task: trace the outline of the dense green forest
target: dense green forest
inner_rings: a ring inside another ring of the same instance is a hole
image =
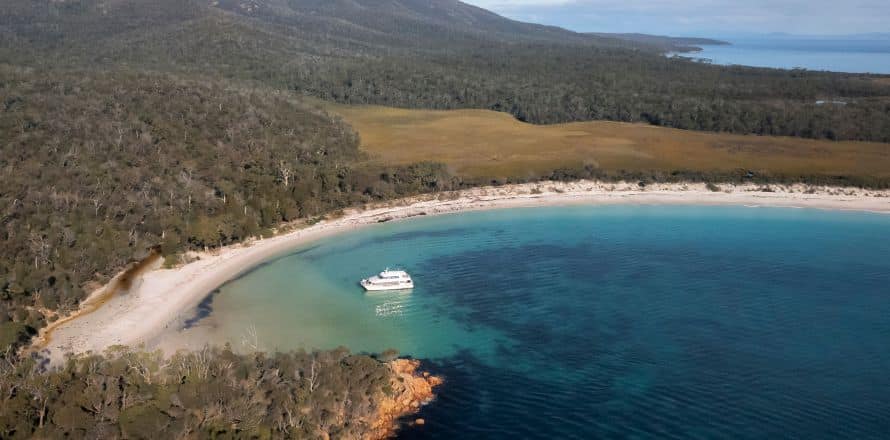
[[[0,21],[2,59],[43,69],[131,67],[247,80],[343,103],[364,103],[433,109],[484,108],[508,112],[527,122],[548,123],[597,119],[637,122],[687,129],[739,133],[890,142],[890,83],[865,75],[716,66],[661,56],[671,40],[627,35],[579,34],[555,28],[515,22],[453,0],[350,1],[286,0],[219,1],[212,4],[195,0],[100,1],[72,0],[67,2],[10,0]],[[677,45],[696,41],[676,39]],[[819,100],[846,104],[817,104]]]
[[[86,283],[101,282],[157,245],[166,256],[188,249],[223,245],[266,233],[276,225],[363,202],[418,192],[452,188],[460,184],[441,165],[425,164],[384,170],[362,161],[357,135],[344,123],[296,98],[305,95],[341,102],[444,109],[464,107],[489,108],[508,112],[525,121],[544,123],[591,119],[638,121],[689,129],[841,139],[890,140],[890,83],[861,75],[712,66],[660,56],[671,40],[572,33],[558,28],[516,22],[453,0],[350,1],[268,0],[206,2],[194,0],[8,0],[0,16],[0,101],[2,236],[0,318],[0,346],[24,341],[46,322],[41,309],[69,311],[83,299]],[[847,105],[816,105],[816,99],[843,99]]]
[[[281,438],[366,438],[378,414],[380,401],[395,394],[388,364],[366,356],[352,355],[344,349],[325,352],[239,355],[226,348],[181,353],[166,359],[155,353],[142,353],[119,349],[107,356],[89,355],[70,359],[60,368],[45,372],[32,359],[16,360],[0,358],[0,438]]]
[[[72,311],[90,290],[156,248],[172,261],[183,251],[221,246],[270,233],[282,223],[308,221],[346,206],[485,182],[461,182],[435,162],[390,168],[365,159],[358,136],[347,124],[305,100],[305,96],[340,102],[437,109],[484,108],[507,112],[524,121],[541,124],[596,119],[645,122],[684,129],[890,142],[890,81],[859,75],[714,66],[661,56],[662,51],[685,48],[696,41],[580,34],[552,27],[515,22],[453,0],[4,0],[0,6],[0,294],[0,438],[135,437],[149,433],[167,437],[355,437],[364,431],[376,397],[390,394],[388,369],[377,360],[343,351],[244,356],[223,349],[181,354],[171,359],[127,351],[71,359],[59,369],[47,370],[40,359],[17,356],[16,350],[59,312]],[[557,171],[549,178],[623,177],[588,168]],[[816,100],[845,101],[845,105],[817,105]]]
[[[113,274],[157,248],[171,259],[186,250],[220,246],[267,233],[284,222],[308,220],[341,207],[419,192],[450,189],[459,183],[435,163],[393,168],[368,165],[358,147],[358,136],[340,120],[285,93],[241,87],[226,82],[186,80],[167,75],[127,71],[44,73],[33,69],[0,65],[0,180],[0,246],[0,438],[148,438],[354,438],[365,437],[380,408],[380,399],[393,394],[390,366],[366,355],[351,355],[345,351],[238,356],[227,349],[208,349],[163,359],[157,354],[122,351],[71,358],[65,365],[48,368],[40,353],[22,357],[16,350],[59,312],[75,309],[90,288],[108,281]]]
[[[349,126],[321,111],[277,92],[235,88],[210,81],[187,81],[165,76],[116,71],[103,74],[74,73],[48,76],[29,69],[0,67],[0,131],[4,137],[0,157],[0,226],[0,346],[24,341],[46,322],[39,309],[70,311],[85,297],[87,282],[103,283],[130,262],[158,246],[165,255],[228,244],[264,234],[284,222],[313,217],[346,206],[413,193],[451,188],[457,183],[439,166],[428,164],[388,169],[363,165],[357,136]]]
[[[588,34],[595,36],[606,38],[617,38],[628,41],[662,47],[664,51],[682,53],[699,51],[703,45],[728,45],[732,44],[725,41],[706,38],[686,37],[675,37],[634,33],[613,34],[593,32]]]

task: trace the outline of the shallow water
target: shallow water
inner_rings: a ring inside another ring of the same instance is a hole
[[[423,409],[426,426],[403,430],[403,438],[592,438],[599,437],[692,438],[734,437],[885,438],[890,429],[890,240],[890,216],[808,210],[725,207],[645,206],[605,206],[509,210],[462,214],[380,225],[324,240],[258,268],[221,288],[178,337],[200,344],[208,340],[269,349],[348,347],[355,351],[379,352],[391,347],[424,360],[447,380],[436,402]],[[417,288],[405,293],[363,293],[356,282],[388,265],[404,267],[414,276]]]

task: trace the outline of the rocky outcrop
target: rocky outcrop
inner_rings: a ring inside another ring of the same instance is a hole
[[[391,380],[392,394],[381,401],[378,408],[378,416],[372,424],[367,438],[372,440],[383,439],[391,437],[399,427],[399,420],[406,416],[417,413],[421,406],[431,401],[435,397],[433,389],[443,383],[442,378],[419,371],[420,361],[408,359],[397,359],[389,363],[390,367],[394,373]],[[418,426],[425,423],[415,421]]]

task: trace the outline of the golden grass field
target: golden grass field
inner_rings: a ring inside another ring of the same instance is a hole
[[[559,168],[591,164],[607,170],[658,171],[691,170],[705,172],[718,172],[744,169],[787,175],[833,175],[890,177],[890,144],[877,143],[820,141],[796,138],[748,136],[697,132],[634,124],[598,121],[542,126],[523,123],[504,113],[482,110],[431,111],[369,106],[349,106],[325,104],[329,111],[339,114],[360,133],[363,148],[376,160],[391,164],[407,164],[423,161],[443,162],[457,175],[464,177],[504,178],[541,176]]]

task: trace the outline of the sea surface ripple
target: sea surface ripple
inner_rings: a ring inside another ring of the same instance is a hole
[[[283,257],[221,288],[183,336],[238,344],[249,327],[267,349],[328,348],[344,345],[356,351],[377,352],[394,346],[404,355],[425,359],[427,366],[447,379],[435,402],[421,410],[426,425],[401,430],[400,438],[666,438],[670,439],[749,438],[888,438],[890,424],[890,217],[872,214],[766,208],[667,206],[613,206],[529,209],[462,214],[384,225],[322,241],[307,250]],[[388,265],[405,267],[418,285],[412,292],[365,294],[355,283]]]

